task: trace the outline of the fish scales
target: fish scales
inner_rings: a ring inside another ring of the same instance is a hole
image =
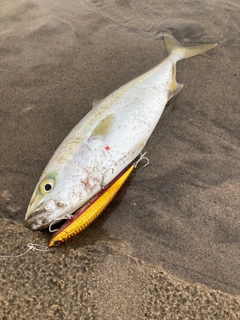
[[[142,150],[158,122],[168,100],[181,90],[182,86],[176,82],[176,62],[183,59],[211,50],[217,44],[210,44],[193,47],[183,47],[172,37],[165,37],[164,39],[169,55],[164,61],[151,70],[124,85],[104,99],[97,103],[95,107],[81,120],[64,140],[52,157],[42,174],[31,199],[25,217],[25,225],[33,230],[43,229],[74,212],[101,190],[103,180],[105,185],[112,181],[127,165],[131,163]]]

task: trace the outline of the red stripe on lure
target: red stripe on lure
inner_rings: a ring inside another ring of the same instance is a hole
[[[146,154],[143,154],[138,161],[133,164],[127,169],[121,173],[107,186],[102,190],[88,202],[85,206],[81,208],[65,223],[53,235],[48,246],[50,247],[57,246],[60,244],[65,242],[76,235],[82,231],[96,219],[104,210],[110,203],[116,195],[133,170],[136,167],[140,160],[144,159],[147,160],[145,166],[148,164],[148,159],[143,156]]]

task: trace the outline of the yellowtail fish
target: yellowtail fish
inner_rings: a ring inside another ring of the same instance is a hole
[[[135,167],[136,167],[134,163],[126,170],[125,170],[107,186],[103,189],[87,203],[84,207],[80,209],[65,223],[54,233],[48,246],[50,247],[57,246],[65,242],[76,235],[82,231],[94,221],[105,209],[110,203],[116,195]]]
[[[194,47],[182,47],[175,38],[169,36],[164,38],[169,55],[164,61],[154,68],[119,88],[103,100],[99,101],[96,105],[76,126],[65,139],[53,155],[42,174],[31,199],[25,217],[25,225],[33,230],[43,229],[68,216],[77,210],[101,190],[103,185],[109,183],[127,166],[131,163],[142,150],[158,122],[166,104],[184,85],[176,83],[176,64],[179,60],[201,54],[214,48],[217,44],[207,44]]]

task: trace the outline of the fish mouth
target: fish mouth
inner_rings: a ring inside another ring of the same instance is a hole
[[[34,231],[39,230],[41,230],[47,228],[51,223],[51,221],[46,217],[42,216],[35,218],[37,217],[32,217],[30,216],[25,222],[25,227],[30,229]]]
[[[77,211],[75,209],[71,215],[66,209],[69,207],[67,205],[58,201],[58,202],[54,200],[51,200],[46,203],[41,204],[33,211],[25,218],[25,227],[30,229],[34,231],[38,230],[42,230],[47,228],[65,219],[70,219],[68,218]]]
[[[35,215],[31,216],[25,220],[25,227],[30,229],[34,231],[41,230],[45,229],[49,227],[49,229],[51,232],[50,227],[51,226],[62,221],[63,220],[68,219],[77,211],[75,210],[72,214],[64,215],[60,217],[54,218],[49,219],[49,217],[45,215],[38,215],[38,213],[34,213],[34,214]]]
[[[55,201],[51,200],[46,203],[43,203],[39,205],[36,209],[28,214],[26,214],[25,223],[25,227],[26,227],[32,230],[41,230],[46,228],[57,219],[56,218],[57,213]]]

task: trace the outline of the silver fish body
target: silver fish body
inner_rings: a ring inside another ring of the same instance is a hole
[[[212,49],[217,44],[211,44],[194,47],[182,48],[174,38],[166,37],[165,41],[169,55],[163,62],[151,70],[126,84],[98,103],[75,127],[64,140],[52,157],[41,176],[29,204],[25,218],[25,225],[33,230],[42,229],[68,216],[81,207],[105,185],[114,179],[127,165],[133,161],[142,150],[154,129],[161,115],[168,100],[183,87],[176,82],[176,62],[181,59],[193,56]]]

